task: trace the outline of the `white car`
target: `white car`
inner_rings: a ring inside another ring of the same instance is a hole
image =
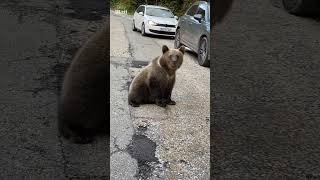
[[[149,5],[140,5],[134,13],[132,25],[133,31],[140,30],[142,35],[150,34],[157,35],[170,36],[174,37],[175,36],[176,28],[178,21],[177,22],[178,17],[173,15],[173,13],[167,8],[159,6]]]

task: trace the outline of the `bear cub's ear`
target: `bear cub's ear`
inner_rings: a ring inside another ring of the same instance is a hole
[[[169,49],[165,44],[164,46],[163,44],[162,49],[163,54],[169,50]]]
[[[181,46],[179,49],[180,53],[181,51],[183,55],[185,52],[185,46]]]

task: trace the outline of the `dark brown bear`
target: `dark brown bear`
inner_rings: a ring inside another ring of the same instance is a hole
[[[88,143],[92,141],[94,136],[100,133],[105,133],[109,132],[109,118],[108,114],[109,110],[108,80],[110,76],[109,63],[108,54],[109,56],[109,31],[108,24],[108,20],[106,26],[85,43],[81,49],[77,53],[73,59],[70,66],[66,72],[59,101],[58,114],[58,127],[61,135],[75,143]]]
[[[171,100],[171,95],[175,82],[176,70],[182,65],[185,49],[183,46],[178,49],[169,49],[165,44],[162,48],[163,54],[160,56],[152,60],[149,65],[142,69],[142,70],[133,80],[130,86],[129,90],[128,101],[131,106],[137,107],[141,104],[147,104],[154,103],[162,107],[166,107],[166,105],[175,105],[176,103]]]

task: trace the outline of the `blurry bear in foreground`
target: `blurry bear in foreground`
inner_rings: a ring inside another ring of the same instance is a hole
[[[109,63],[109,35],[109,17],[107,20],[105,27],[90,38],[78,51],[74,57],[65,75],[62,87],[61,95],[59,99],[58,116],[58,127],[61,135],[75,143],[90,143],[96,135],[109,133],[109,90],[108,86],[110,74]]]

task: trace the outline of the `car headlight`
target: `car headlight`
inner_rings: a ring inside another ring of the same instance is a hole
[[[153,21],[150,20],[148,21],[149,25],[156,26],[158,24]]]

